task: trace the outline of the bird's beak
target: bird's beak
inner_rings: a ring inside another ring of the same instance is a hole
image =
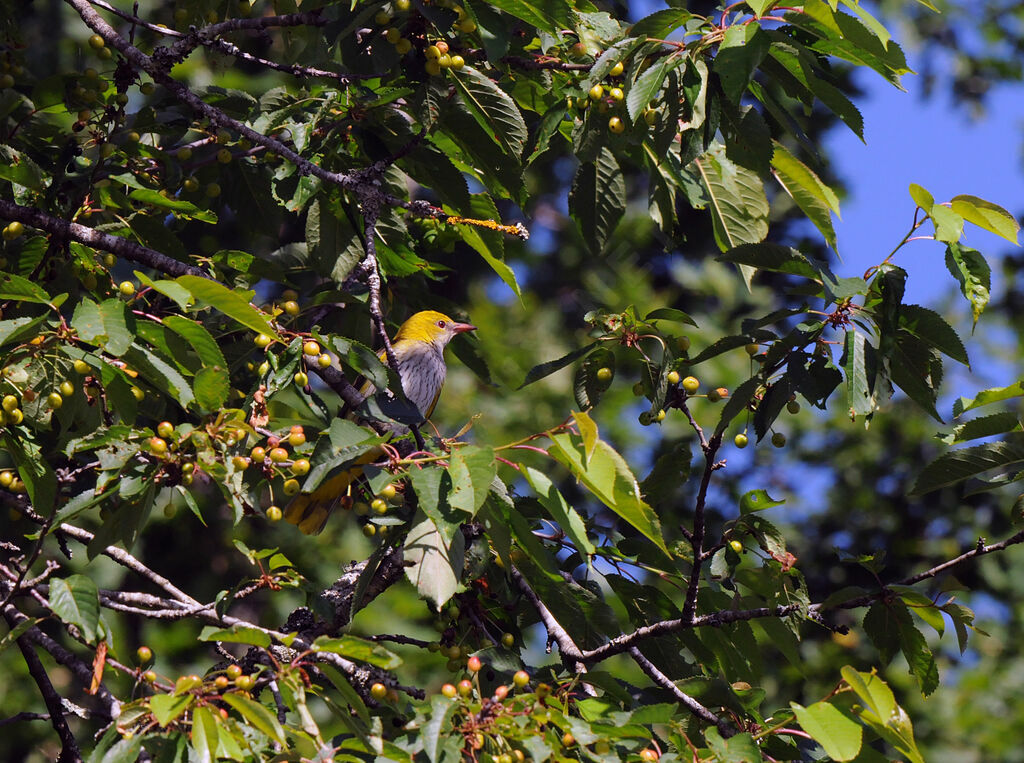
[[[477,330],[477,327],[468,323],[463,323],[453,322],[451,325],[451,329],[454,334],[458,334]]]

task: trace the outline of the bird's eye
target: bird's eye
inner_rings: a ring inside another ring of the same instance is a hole
[[[446,322],[443,320],[439,320],[436,325],[443,330],[446,326]]]

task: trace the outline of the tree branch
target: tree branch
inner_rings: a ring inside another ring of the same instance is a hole
[[[579,673],[587,672],[585,656],[568,633],[558,622],[550,611],[533,590],[523,576],[516,568],[512,567],[510,571],[510,577],[537,612],[549,635],[558,645],[563,659],[574,663],[575,670]]]
[[[632,658],[649,678],[657,684],[672,693],[680,703],[684,705],[694,716],[717,727],[723,737],[733,736],[736,732],[724,719],[717,716],[695,699],[679,689],[673,681],[663,673],[639,651],[636,647],[632,647],[629,651]]]
[[[210,278],[206,272],[125,238],[104,233],[88,227],[48,214],[37,208],[24,207],[0,198],[0,217],[18,221],[49,233],[64,241],[75,241],[100,250],[110,252],[124,259],[141,264],[172,276],[193,275]]]
[[[26,634],[17,639],[17,643],[32,677],[38,687],[46,705],[51,723],[61,741],[62,748],[57,763],[74,763],[83,759],[77,742],[64,716],[64,709],[61,697],[54,688],[43,665]],[[15,627],[14,618],[8,616],[4,613],[9,627]]]

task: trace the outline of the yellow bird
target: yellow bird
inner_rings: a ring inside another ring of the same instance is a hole
[[[476,326],[455,321],[443,313],[430,310],[415,313],[402,324],[394,338],[392,345],[398,365],[398,372],[406,398],[415,405],[427,419],[432,414],[446,377],[445,348],[457,334],[475,330]],[[377,448],[363,455],[355,464],[321,484],[313,493],[297,495],[285,510],[284,518],[307,534],[316,534],[322,531],[331,512],[349,492],[349,487],[362,473],[364,465],[378,459],[384,451]],[[367,382],[360,391],[365,396],[375,394],[375,388]],[[401,434],[409,430],[397,425],[393,433]],[[384,363],[388,362],[384,350],[378,354]]]

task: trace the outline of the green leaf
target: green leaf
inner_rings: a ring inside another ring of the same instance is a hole
[[[449,459],[448,472],[451,478],[452,487],[447,499],[453,508],[461,510],[474,517],[478,509],[483,505],[497,472],[497,465],[492,448],[469,445],[453,451]]]
[[[268,709],[261,704],[238,693],[230,692],[222,695],[221,700],[228,704],[240,714],[250,724],[282,746],[287,744],[284,731],[277,719]]]
[[[1002,237],[1016,245],[1018,241],[1018,235],[1020,227],[1015,217],[1002,207],[977,197],[969,195],[958,195],[952,198],[952,210],[968,221],[994,234]]]
[[[250,304],[249,300],[216,281],[196,276],[181,276],[174,280],[189,292],[195,300],[211,306],[240,324],[275,339],[279,338],[266,316]]]
[[[76,626],[88,643],[94,643],[99,635],[99,599],[97,586],[91,579],[83,575],[73,575],[66,578],[53,578],[50,584],[49,604],[56,616],[66,623]]]
[[[993,469],[1000,468],[1018,467],[1024,460],[1024,433],[1009,433],[1002,441],[989,443],[956,450],[940,456],[926,466],[918,476],[911,491],[911,495],[919,495],[963,482]]]
[[[161,727],[165,727],[183,714],[191,705],[195,698],[190,692],[181,695],[163,694],[157,694],[149,698],[148,702],[151,712]]]
[[[143,378],[149,383],[174,399],[185,409],[194,401],[194,395],[188,381],[168,362],[152,351],[137,344],[133,344],[123,355],[126,361],[141,373]]]
[[[569,365],[589,353],[601,343],[595,341],[590,344],[572,351],[557,359],[539,364],[530,369],[523,383],[515,389],[519,390]]]
[[[452,70],[454,82],[465,105],[489,137],[499,145],[505,153],[518,160],[521,156],[528,137],[527,127],[519,110],[512,98],[486,76],[473,67],[468,65],[457,71]]]
[[[669,72],[683,64],[685,60],[681,55],[673,54],[659,59],[639,76],[629,89],[626,98],[627,111],[632,121],[636,122],[655,99],[662,87]]]
[[[845,666],[840,670],[843,678],[866,706],[859,718],[912,763],[925,763],[915,743],[911,721],[904,709],[897,704],[890,688],[875,674],[857,672],[851,666]]]
[[[993,403],[1024,396],[1024,382],[1018,382],[1006,387],[986,389],[980,392],[973,398],[960,398],[953,404],[953,415],[958,416],[967,411]]]
[[[217,215],[211,211],[202,209],[188,201],[166,196],[158,191],[150,189],[135,189],[129,195],[130,200],[152,205],[172,212],[184,219],[193,219],[212,224],[217,222]]]
[[[458,230],[463,240],[479,253],[485,261],[511,290],[520,298],[521,293],[514,271],[504,260],[504,250],[502,234],[468,225],[459,225]],[[471,195],[470,206],[473,216],[478,219],[500,220],[500,215],[490,196],[484,193]],[[453,215],[457,212],[450,210]]]
[[[423,748],[430,763],[438,763],[445,742],[451,735],[451,720],[458,707],[458,703],[438,693],[431,696],[431,711],[429,719],[423,726]]]
[[[15,643],[23,635],[31,628],[43,621],[42,618],[26,618],[17,624],[6,633],[0,640],[0,654]]]
[[[50,297],[44,290],[27,279],[12,273],[0,272],[0,299],[46,304],[50,303]]]
[[[833,761],[852,761],[860,752],[862,741],[862,731],[861,726],[829,702],[821,701],[806,708],[794,702],[790,704],[802,729],[821,745],[825,752]]]
[[[760,243],[767,236],[769,207],[761,180],[756,174],[736,165],[725,157],[722,145],[718,144],[694,161],[709,196],[716,242],[723,252],[745,243]],[[750,278],[745,270],[745,277]]]
[[[912,199],[925,213],[929,213],[934,205],[934,197],[928,190],[915,183],[911,183],[909,187],[909,192]]]
[[[942,366],[938,355],[923,342],[902,329],[897,332],[895,343],[891,351],[891,361],[889,365],[890,379],[918,405],[942,424],[942,420],[937,411],[935,405],[942,376]]]
[[[580,553],[591,556],[597,551],[587,535],[585,523],[581,516],[570,506],[554,484],[543,472],[524,465],[522,473],[541,503],[561,530],[565,532],[569,539]]]
[[[555,36],[560,35],[560,30],[567,26],[567,21],[571,15],[569,5],[563,0],[545,0],[539,3],[528,0],[490,0],[489,4],[537,28]]]
[[[184,288],[173,280],[162,280],[154,281],[145,274],[139,271],[133,271],[134,276],[144,285],[162,294],[175,302],[181,310],[186,310],[192,304],[192,297],[189,291]]]
[[[842,359],[845,381],[847,403],[851,417],[873,415],[876,408],[876,402],[872,390],[874,374],[869,377],[868,353],[872,348],[868,344],[864,335],[855,329],[851,329],[846,332],[844,343],[844,353]]]
[[[975,439],[1021,431],[1022,425],[1019,417],[1016,412],[1005,411],[973,419],[965,422],[955,427],[950,434],[942,437],[942,441],[949,445]]]
[[[785,500],[777,500],[770,497],[766,490],[762,489],[757,489],[746,492],[741,498],[739,505],[741,514],[747,514],[753,512],[760,511],[777,506],[785,504]]]
[[[963,234],[964,218],[948,207],[941,204],[935,204],[929,212],[929,216],[932,220],[935,230],[935,238],[940,241],[951,243],[959,241]]]
[[[809,168],[795,157],[779,141],[773,141],[774,150],[771,163],[776,178],[798,206],[824,236],[826,243],[834,249],[836,248],[836,237],[831,217],[832,212],[839,216],[839,201],[833,190],[826,184]]]
[[[41,325],[47,322],[50,316],[45,313],[35,317],[26,317],[0,321],[0,346],[24,341],[39,336]]]
[[[648,37],[658,39],[665,39],[675,30],[685,25],[693,16],[692,12],[679,8],[668,8],[656,11],[636,22],[630,29],[630,34],[635,37]]]
[[[196,402],[204,409],[210,411],[215,411],[221,408],[228,399],[230,392],[230,377],[227,371],[218,367],[203,367],[196,374],[193,380],[193,390]]]
[[[604,504],[655,544],[666,556],[670,556],[663,537],[657,514],[641,498],[637,481],[622,456],[603,440],[598,440],[589,460],[580,438],[564,433],[548,433],[552,442],[551,455],[570,470],[573,475]]]
[[[908,607],[901,600],[889,600],[873,604],[864,619],[864,629],[879,649],[883,662],[891,661],[896,646],[902,652],[910,668],[910,672],[917,680],[923,695],[928,696],[937,688],[939,679],[937,667],[931,651],[928,647],[923,635],[913,622]]]
[[[727,27],[717,55],[714,60],[713,70],[718,75],[727,98],[734,104],[738,105],[754,73],[769,51],[770,40],[758,24],[734,24]]]
[[[464,563],[464,536],[458,531],[448,541],[430,518],[424,517],[408,531],[403,549],[404,570],[407,577],[416,588],[418,593],[429,600],[439,609],[455,594],[460,581]]]
[[[644,316],[644,321],[649,322],[659,320],[664,320],[691,325],[698,328],[698,325],[691,316],[681,310],[673,308],[658,308],[651,311]]]
[[[171,315],[162,319],[163,324],[187,341],[197,353],[204,366],[215,367],[226,369],[228,365],[218,344],[209,332],[199,323],[179,315]]]
[[[128,314],[126,304],[115,297],[98,304],[84,297],[76,307],[70,324],[77,332],[80,339],[103,348],[113,356],[118,357],[124,354],[132,344],[134,331],[134,319]]]
[[[625,211],[626,201],[626,189],[623,175],[614,154],[608,148],[602,148],[594,161],[581,163],[575,175],[569,197],[569,210],[591,254],[600,254]]]
[[[611,385],[614,378],[615,362],[614,353],[604,347],[599,347],[587,356],[577,369],[573,384],[575,399],[581,410],[587,410],[597,405],[603,395]],[[607,369],[613,373],[609,378],[602,380],[599,376],[600,369]]]
[[[900,307],[899,323],[900,327],[927,344],[951,358],[970,367],[966,349],[956,332],[941,315],[929,309],[917,305],[905,304]]]
[[[218,734],[218,726],[210,709],[204,706],[198,706],[193,710],[191,732],[190,736],[192,747],[196,754],[196,763],[213,763],[217,758]]]
[[[311,646],[318,651],[334,653],[351,659],[367,663],[386,670],[394,670],[401,666],[403,662],[398,655],[377,643],[349,635],[344,635],[336,638],[321,636],[316,639]]]
[[[723,739],[716,726],[709,726],[704,733],[705,739],[714,754],[714,760],[724,763],[760,763],[763,759],[760,749],[749,732],[735,734],[727,739]]]
[[[265,631],[252,627],[236,625],[226,629],[219,629],[214,626],[205,626],[198,637],[198,641],[216,641],[248,644],[261,647],[269,647],[272,642],[270,637]]]
[[[798,250],[777,244],[765,243],[753,243],[736,246],[719,255],[717,259],[762,270],[774,271],[807,278],[819,283],[823,281],[820,271]]]

